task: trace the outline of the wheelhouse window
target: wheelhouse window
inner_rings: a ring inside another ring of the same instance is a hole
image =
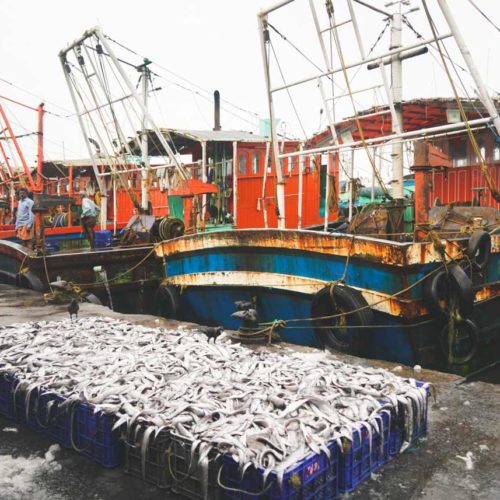
[[[244,175],[245,173],[246,175],[247,167],[247,156],[246,154],[242,154],[240,155],[239,156],[239,173]]]
[[[258,174],[259,172],[259,168],[260,154],[258,153],[254,153],[252,159],[252,173],[254,174]]]
[[[449,148],[450,153],[449,154],[452,161],[454,167],[461,167],[467,165],[467,142],[466,138],[458,138],[450,141]]]
[[[486,160],[486,149],[483,141],[478,141],[478,145],[480,150],[481,159]],[[480,159],[475,153],[474,157],[475,159],[475,163],[478,164],[480,163]]]
[[[496,144],[494,145],[493,154],[493,160],[496,161],[500,161],[500,144]]]

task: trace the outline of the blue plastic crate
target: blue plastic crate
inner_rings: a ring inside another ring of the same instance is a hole
[[[414,420],[413,431],[412,436],[408,439],[405,429],[405,407],[400,403],[398,406],[398,411],[393,413],[389,446],[389,454],[391,458],[398,454],[404,441],[409,441],[410,445],[415,444],[418,439],[426,435],[428,428],[428,404],[426,405],[426,409],[420,421]],[[429,399],[430,391],[430,385],[424,382],[416,381],[417,388],[425,388],[427,397]],[[414,411],[416,411],[415,405],[413,405]]]
[[[15,411],[12,391],[14,384],[17,382],[17,378],[13,375],[9,373],[0,373],[0,414],[8,418],[14,418]]]
[[[352,441],[342,438],[343,448],[340,460],[339,482],[340,492],[345,493],[353,491],[358,485],[366,479],[376,470],[388,461],[389,455],[390,425],[391,419],[387,412],[383,412],[375,418],[377,419],[380,432],[370,427],[371,431],[364,425],[353,431]]]
[[[172,432],[171,435],[171,452],[167,457],[167,463],[172,479],[172,492],[191,499],[204,499],[208,496],[209,500],[219,500],[221,493],[218,484],[218,478],[221,474],[222,456],[215,448],[211,449],[207,457],[209,462],[208,473],[207,491],[203,490],[201,478],[202,472],[198,466],[199,456],[198,450],[192,451],[193,440],[184,437]]]
[[[222,473],[221,489],[223,498],[233,500],[254,500],[258,499],[273,500],[280,499],[284,500],[299,499],[303,500],[324,499],[335,499],[339,493],[338,475],[339,465],[339,450],[336,442],[329,443],[330,458],[324,453],[310,455],[284,472],[282,490],[279,486],[276,473],[271,471],[264,485],[263,478],[264,469],[260,468],[250,467],[246,470],[242,479],[237,465],[230,455],[225,455]]]
[[[40,421],[40,408],[44,400],[43,396],[45,389],[41,387],[31,390],[29,398],[26,391],[18,385],[26,383],[24,381],[18,379],[17,383],[14,384],[12,389],[13,393],[14,411],[14,418],[35,432],[42,432],[44,429],[43,425]]]
[[[112,232],[109,230],[102,230],[100,231],[95,231],[95,247],[97,248],[101,248],[110,247],[112,244]]]
[[[171,443],[170,432],[167,428],[162,430],[156,435],[154,433],[149,436],[149,440],[146,444],[146,450],[142,449],[144,436],[147,426],[136,424],[127,433],[128,437],[125,441],[125,463],[124,472],[140,478],[162,489],[167,489],[171,487],[172,483],[171,470],[172,465],[168,462],[171,454]],[[143,460],[143,453],[146,453]]]
[[[123,455],[123,444],[118,430],[112,431],[115,420],[114,416],[101,412],[94,413],[93,407],[83,403],[79,403],[73,415],[72,429],[73,435],[73,442],[76,450],[102,466],[106,468],[113,468],[118,466],[122,463]]]
[[[58,443],[65,448],[72,448],[71,433],[71,408],[61,406],[67,399],[59,395],[49,392],[45,392],[40,396],[39,411],[39,422],[43,427],[45,434],[52,440]]]

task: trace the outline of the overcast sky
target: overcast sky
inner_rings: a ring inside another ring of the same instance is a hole
[[[238,116],[223,111],[222,126],[226,129],[256,130],[257,115],[267,117],[267,107],[256,15],[260,8],[274,3],[263,0],[143,0],[139,2],[127,0],[87,0],[80,2],[57,0],[0,0],[2,19],[0,35],[0,94],[37,106],[42,97],[48,110],[64,116],[74,113],[57,55],[59,51],[89,27],[100,24],[106,34],[159,64],[155,69],[162,77],[154,83],[163,89],[157,96],[161,113],[156,115],[162,126],[198,129],[213,127],[212,106],[209,95],[171,74],[169,70],[210,92],[219,88],[223,98],[255,114],[247,113],[225,104],[225,108]],[[466,40],[491,91],[500,91],[500,34],[465,0],[449,0]],[[297,0],[296,4],[270,16],[270,22],[318,63],[322,63],[317,41],[313,36],[311,17],[306,0]],[[442,77],[436,60],[428,55],[405,64],[404,97],[451,96],[450,87]],[[59,118],[47,114],[46,127],[46,157],[51,159],[87,156],[75,118]],[[272,32],[276,51],[287,81],[316,73],[315,69]],[[320,128],[318,89],[293,90],[298,109],[306,115],[303,124],[309,134]],[[357,5],[365,48],[371,47],[384,25],[382,18]],[[8,104],[6,108],[18,134],[36,129],[36,117]],[[277,115],[285,120],[288,133],[301,137],[301,128],[290,108],[288,96],[284,95],[277,99]],[[473,0],[496,24],[500,25],[500,0]],[[416,28],[426,36],[430,33],[422,10],[408,16]],[[344,46],[347,59],[352,61],[358,57],[352,36]],[[389,44],[388,29],[375,50],[386,50]],[[359,83],[360,87],[380,76],[365,72]],[[34,136],[23,141],[32,161]],[[358,102],[367,107],[375,103],[373,93]],[[445,32],[440,15],[435,15],[440,32]],[[371,0],[372,4],[384,8],[385,0]],[[199,92],[198,94],[181,89],[179,83]],[[338,21],[346,17],[340,7],[337,12]],[[403,36],[411,43],[416,39],[408,32]],[[436,0],[427,0],[436,14]],[[276,70],[273,74],[276,84],[280,83]],[[343,35],[352,35],[346,27]],[[414,0],[411,5],[420,5],[420,1]],[[31,95],[15,87],[30,91]]]

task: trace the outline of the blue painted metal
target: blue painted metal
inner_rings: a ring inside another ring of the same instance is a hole
[[[227,248],[212,248],[209,252],[174,255],[169,257],[167,265],[167,276],[176,276],[207,272],[248,271],[275,273],[297,276],[322,280],[326,282],[337,280],[344,275],[345,263],[345,258],[341,256],[334,256],[312,252],[295,250],[243,248],[229,247]],[[386,294],[393,294],[414,283],[440,264],[428,264],[406,268],[394,266],[381,266],[366,260],[352,259],[347,270],[346,283],[355,287],[369,289]],[[406,296],[410,298],[417,298],[421,296],[421,285],[417,285]]]
[[[168,246],[166,276],[182,286],[181,303],[183,319],[204,324],[221,325],[230,329],[238,329],[239,323],[230,316],[235,310],[234,301],[255,299],[260,322],[271,322],[277,319],[310,318],[313,293],[300,293],[298,288],[286,281],[286,277],[309,279],[325,286],[342,277],[345,269],[346,257],[337,253],[335,245],[324,247],[332,250],[330,254],[325,252],[320,240],[308,241],[309,249],[300,249],[302,242],[298,236],[297,245],[290,237],[290,246],[273,244],[270,237],[244,234],[240,239],[245,244],[235,245],[239,238],[231,238],[231,245],[225,244],[224,235],[206,240],[201,245],[198,240],[182,239]],[[431,318],[422,312],[423,284],[419,284],[400,297],[415,305],[405,309],[404,318],[396,303],[382,309],[372,308],[375,328],[371,329],[368,341],[368,351],[372,357],[408,364],[421,363],[421,353],[431,348],[439,354],[438,336],[444,326],[439,320],[423,325],[418,324]],[[367,255],[351,258],[347,270],[345,284],[367,292],[390,296],[408,287],[441,264],[438,260],[423,264],[397,265],[391,263],[392,255],[383,263]],[[482,343],[499,338],[500,322],[496,309],[500,306],[500,297],[493,292],[493,298],[477,303],[472,318],[480,329]],[[305,321],[287,324],[287,328],[278,331],[284,341],[302,345],[319,346],[311,321]],[[478,291],[486,285],[500,282],[500,254],[495,251]],[[496,351],[486,349],[482,361]],[[477,361],[472,361],[466,369],[473,369]],[[412,255],[423,255],[418,247]],[[273,274],[282,276],[273,283]],[[245,242],[246,238],[253,239],[257,243]],[[232,283],[231,273],[237,273]],[[269,241],[266,245],[258,245],[263,241]],[[263,273],[261,282],[258,274]],[[413,257],[413,263],[420,259]]]

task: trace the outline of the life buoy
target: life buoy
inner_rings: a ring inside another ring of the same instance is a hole
[[[365,353],[367,345],[369,326],[373,324],[373,314],[366,301],[360,292],[344,285],[323,287],[314,297],[311,307],[312,318],[318,318],[356,311],[346,315],[333,318],[313,320],[315,335],[323,346],[342,352],[358,355]]]
[[[478,328],[474,322],[470,319],[466,319],[455,323],[454,327],[455,331],[453,333],[454,337],[450,352],[450,336],[449,325],[445,325],[441,331],[439,339],[442,352],[447,359],[451,356],[451,363],[458,365],[465,364],[471,360],[476,353],[479,342],[479,333]]]
[[[456,264],[453,263],[448,265],[448,273],[445,268],[433,275],[425,281],[423,292],[425,302],[431,314],[438,318],[447,319],[457,310],[463,319],[472,313],[474,302],[474,292],[472,286],[472,282],[463,269]]]
[[[487,267],[490,259],[491,251],[491,235],[485,231],[479,230],[473,233],[468,242],[466,254],[472,261],[475,268],[480,271],[484,271]]]
[[[157,315],[170,319],[177,319],[180,311],[180,295],[178,290],[175,286],[169,285],[161,285],[155,295],[155,309]]]

